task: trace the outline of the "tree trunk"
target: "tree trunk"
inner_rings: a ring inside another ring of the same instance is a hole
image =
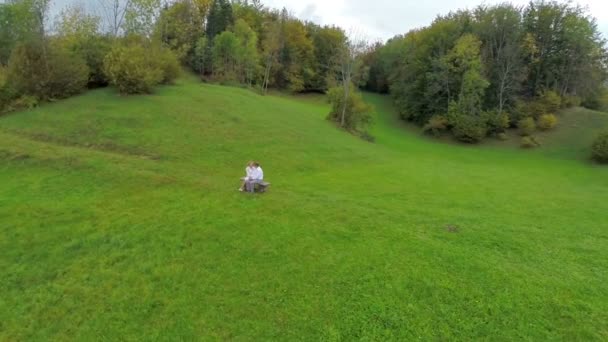
[[[268,93],[267,92],[269,81],[270,73],[272,65],[272,61],[270,57],[267,62],[267,63],[264,76],[263,89],[264,94]]]
[[[341,118],[341,127],[344,128],[345,124],[345,119],[348,103],[348,101],[350,93],[350,76],[348,76],[343,80],[344,94],[344,100]]]

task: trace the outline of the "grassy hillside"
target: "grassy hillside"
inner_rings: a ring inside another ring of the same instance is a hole
[[[341,132],[324,120],[328,108],[323,103],[276,97],[262,97],[245,90],[200,84],[186,80],[153,96],[119,97],[111,90],[98,90],[76,98],[0,118],[0,305],[0,340],[184,339],[299,340],[507,339],[608,340],[608,221],[608,169],[538,153],[523,153],[515,149],[479,148],[439,143],[409,133],[398,125],[387,99],[369,95],[376,108],[375,145]],[[252,196],[235,191],[247,160],[260,159],[272,188],[268,194]]]
[[[557,127],[553,130],[546,132],[537,131],[534,135],[541,145],[532,153],[537,153],[556,158],[569,159],[575,159],[586,163],[590,162],[591,148],[593,141],[602,130],[608,129],[608,113],[594,111],[583,108],[573,108],[561,111],[558,116],[559,123]],[[489,145],[495,147],[504,146],[520,148],[521,138],[514,129],[509,135],[510,139],[506,142],[496,141],[490,143]]]

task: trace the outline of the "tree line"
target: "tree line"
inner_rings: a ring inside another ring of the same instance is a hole
[[[606,82],[608,56],[604,40],[601,36],[594,19],[581,7],[568,2],[561,3],[553,1],[535,0],[523,8],[507,3],[491,6],[482,5],[472,10],[457,11],[437,18],[431,25],[393,38],[385,44],[377,44],[363,57],[370,70],[365,89],[391,94],[402,118],[422,125],[427,132],[434,134],[452,133],[457,139],[467,142],[477,142],[489,135],[502,136],[508,127],[519,127],[524,139],[523,144],[534,144],[532,133],[537,129],[551,129],[557,122],[556,111],[562,107],[584,105],[596,109],[606,103]]]
[[[340,27],[322,26],[297,19],[285,9],[280,10],[264,7],[259,0],[96,0],[99,11],[93,13],[78,5],[66,8],[55,18],[49,18],[49,0],[9,0],[0,6],[0,110],[11,110],[34,105],[39,101],[68,97],[89,88],[112,85],[125,94],[149,93],[159,84],[171,83],[177,78],[182,66],[196,72],[203,80],[254,87],[265,93],[270,88],[295,92],[328,92],[334,87],[335,101],[341,101],[329,117],[343,127],[356,132],[367,122],[369,107],[363,106],[357,83],[364,79],[359,57],[365,44],[352,40]]]

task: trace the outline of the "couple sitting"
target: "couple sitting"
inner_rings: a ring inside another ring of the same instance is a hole
[[[260,184],[263,183],[264,174],[262,169],[259,163],[251,161],[248,164],[246,168],[246,177],[242,178],[243,183],[239,189],[242,193],[245,189],[249,192],[254,192],[256,184]]]

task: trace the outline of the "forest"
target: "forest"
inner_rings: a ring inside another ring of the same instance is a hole
[[[457,139],[467,142],[477,142],[489,135],[501,135],[508,127],[519,127],[523,136],[530,135],[535,129],[550,130],[557,124],[556,112],[561,108],[583,105],[595,109],[605,109],[607,58],[605,40],[598,31],[596,23],[583,7],[566,2],[532,1],[528,6],[522,8],[507,3],[493,6],[482,5],[471,11],[457,11],[437,18],[430,26],[393,38],[385,44],[378,44],[364,57],[370,70],[369,80],[365,87],[373,91],[391,93],[403,119],[422,125],[430,134],[439,134],[449,130]]]
[[[607,77],[608,53],[595,21],[583,7],[567,2],[536,0],[523,8],[506,3],[492,6],[482,5],[472,10],[461,10],[440,16],[430,25],[393,38],[386,43],[366,41],[364,33],[348,32],[336,26],[323,26],[298,19],[286,9],[270,9],[257,0],[99,0],[96,5],[103,10],[93,12],[77,5],[66,8],[56,17],[49,18],[49,0],[11,0],[0,6],[0,110],[7,111],[35,106],[41,101],[64,98],[94,87],[113,85],[123,94],[151,93],[156,85],[172,83],[184,68],[196,73],[206,82],[252,87],[265,94],[270,88],[293,93],[311,92],[326,93],[333,107],[328,118],[350,131],[365,134],[371,108],[363,102],[359,89],[391,94],[402,118],[419,125],[431,135],[452,134],[458,141],[477,143],[488,137],[504,138],[506,129],[517,128],[523,137],[522,144],[533,147],[535,130],[551,130],[558,124],[560,108],[579,106],[602,110],[608,106]]]

